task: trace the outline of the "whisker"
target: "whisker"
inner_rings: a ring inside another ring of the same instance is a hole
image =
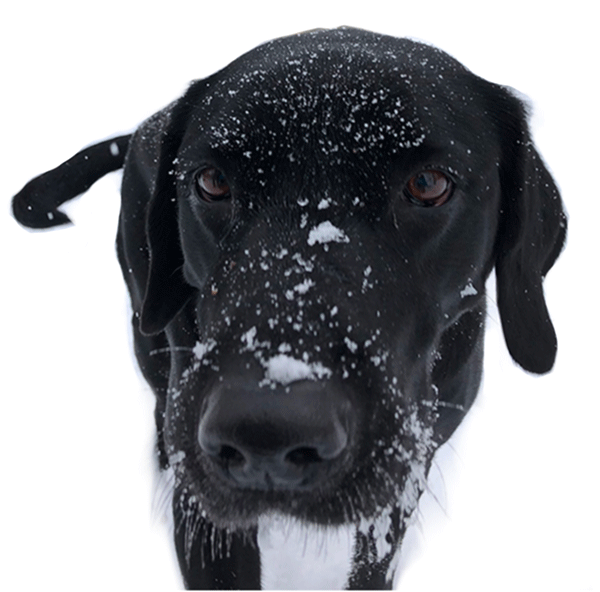
[[[156,520],[161,520],[171,513],[170,507],[172,500],[176,480],[174,471],[169,467],[165,470],[160,470],[155,479],[155,490],[152,502],[152,514]]]
[[[160,348],[150,351],[149,354],[151,356],[163,353],[171,353],[177,351],[182,351],[193,352],[194,348],[187,347],[181,346],[176,347],[170,347]]]

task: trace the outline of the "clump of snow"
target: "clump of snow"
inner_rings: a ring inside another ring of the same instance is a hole
[[[307,272],[312,272],[314,268],[314,264],[310,261],[305,261],[300,253],[295,253],[292,258],[298,265],[301,269]]]
[[[348,337],[347,336],[343,339],[346,344],[348,348],[352,353],[356,353],[356,352],[358,348],[358,344],[353,341]]]
[[[286,291],[285,295],[288,300],[294,300],[294,291],[301,295],[306,294],[310,288],[316,285],[314,281],[310,279],[305,279],[304,281],[298,284],[291,290]]]
[[[208,361],[206,355],[212,351],[217,346],[217,342],[213,339],[210,339],[205,342],[197,342],[192,351],[194,355],[190,365],[182,372],[178,387],[178,389],[170,389],[170,393],[173,399],[177,399],[181,394],[181,389],[186,386],[187,383],[190,379],[199,369],[203,365],[207,365]]]
[[[316,285],[312,279],[307,278],[295,286],[291,289],[285,291],[285,297],[289,300],[294,300],[296,293],[300,295],[305,295],[310,289]],[[291,275],[295,271],[297,272],[298,270],[290,269],[285,272],[285,276]],[[312,264],[310,269],[312,272]],[[302,264],[299,260],[300,265]]]
[[[264,362],[265,368],[265,380],[272,382],[276,382],[285,385],[301,380],[314,380],[331,377],[332,371],[318,362],[309,363],[284,354],[279,354]]]
[[[310,288],[314,286],[315,282],[309,279],[306,279],[301,283],[295,286],[294,289],[296,291],[300,294],[306,294]]]
[[[364,277],[362,287],[362,291],[363,295],[365,293],[367,289],[371,289],[374,287],[373,283],[368,280],[368,279],[372,272],[372,268],[370,266],[366,266],[368,267],[364,270]]]
[[[340,229],[336,227],[329,221],[325,221],[310,230],[308,239],[308,243],[311,247],[317,243],[324,244],[331,242],[347,243],[351,241],[348,236]]]
[[[461,298],[466,298],[464,297],[471,296],[479,294],[478,293],[477,289],[473,286],[472,281],[469,281],[469,282],[465,287],[460,293]]]
[[[198,360],[202,360],[206,354],[212,350],[216,345],[216,341],[211,339],[205,343],[199,342],[198,341],[193,349],[194,354]]]
[[[182,461],[186,458],[186,454],[185,451],[179,451],[169,455],[169,462],[170,466],[173,466],[179,463],[184,462]]]
[[[378,561],[382,561],[385,556],[391,553],[394,549],[391,542],[388,539],[388,534],[392,532],[393,526],[392,516],[393,514],[393,508],[389,508],[382,511],[379,516],[369,519],[362,519],[358,525],[358,531],[363,533],[366,537],[370,534],[373,538],[375,543],[375,549]]]
[[[241,337],[241,341],[245,344],[247,349],[252,351],[256,349],[256,340],[257,330],[255,326],[244,333]]]

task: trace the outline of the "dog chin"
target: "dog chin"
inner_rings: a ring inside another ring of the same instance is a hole
[[[351,568],[354,551],[356,527],[352,524],[335,527],[326,527],[303,522],[278,513],[264,515],[259,518],[257,541],[261,559],[262,585],[263,589],[342,589],[346,586]]]

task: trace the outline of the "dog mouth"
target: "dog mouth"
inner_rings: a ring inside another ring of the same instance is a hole
[[[219,528],[232,532],[251,532],[265,518],[279,516],[291,521],[317,528],[338,528],[350,525],[359,526],[376,521],[382,512],[396,504],[400,513],[406,517],[411,515],[425,486],[427,467],[423,466],[417,468],[404,466],[402,476],[397,475],[393,486],[389,478],[367,484],[362,481],[351,484],[350,479],[341,481],[335,486],[304,490],[296,489],[229,489],[207,477],[201,478],[188,471],[183,482],[188,484],[176,486],[176,492],[184,487],[187,493],[192,492],[194,500],[197,504],[193,510]],[[176,493],[174,501],[178,501]]]

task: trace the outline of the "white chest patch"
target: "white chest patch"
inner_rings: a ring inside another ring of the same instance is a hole
[[[264,517],[259,520],[258,533],[258,543],[261,559],[262,589],[275,590],[303,589],[308,590],[340,590],[346,586],[352,563],[356,527],[352,525],[338,528],[328,528],[305,525],[284,517]]]

